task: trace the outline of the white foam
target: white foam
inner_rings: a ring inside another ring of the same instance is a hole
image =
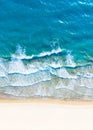
[[[6,77],[6,73],[0,68],[0,77]]]
[[[66,69],[65,68],[55,69],[57,70],[53,69],[50,68],[50,72],[54,75],[58,76],[59,77],[70,79],[77,79],[77,76],[70,75]]]
[[[5,66],[3,62],[3,59],[0,58],[0,76],[2,77],[6,77],[6,70]]]
[[[27,71],[22,61],[20,60],[12,60],[9,64],[8,73],[21,73],[26,74],[27,72]]]
[[[35,73],[42,70],[46,70],[47,69],[47,65],[46,64],[42,64],[38,62],[28,63],[30,64],[25,65],[21,59],[11,59],[10,63],[9,61],[8,69],[8,73],[15,73],[28,74]]]
[[[27,56],[26,53],[25,49],[21,49],[23,48],[19,45],[18,44],[16,52],[14,52],[16,53],[12,55],[12,58],[15,59],[31,59],[35,56],[31,55],[33,56]]]
[[[83,76],[83,77],[88,78],[93,78],[93,74],[88,73]]]
[[[57,72],[58,76],[61,77],[66,78],[70,77],[69,73],[67,72],[65,68],[61,68],[63,69],[58,69]]]
[[[73,91],[74,89],[74,84],[69,83],[69,85],[65,86],[67,85],[63,85],[65,84],[61,82],[63,81],[59,81],[57,85],[56,84],[56,89],[68,89]],[[73,83],[74,83],[74,82],[73,81]],[[76,83],[76,82],[75,81],[75,83]]]
[[[72,56],[70,51],[67,52],[66,61],[66,65],[68,66],[75,67],[76,65],[74,61],[74,57]]]
[[[64,22],[62,20],[58,20],[59,23],[63,24]]]
[[[48,63],[44,62],[42,65],[41,62],[37,62],[28,64],[25,66],[22,60],[23,59],[32,59],[34,57],[40,57],[51,56],[53,54],[57,54],[63,51],[62,50],[59,46],[57,49],[53,49],[52,51],[48,52],[43,52],[36,56],[37,55],[32,56],[34,55],[30,56],[26,56],[25,52],[26,52],[21,46],[17,46],[17,49],[14,55],[12,55],[11,62],[10,61],[9,66],[8,73],[18,73],[27,74],[34,73],[41,70],[47,70],[48,66]],[[60,66],[62,65],[57,64],[57,65],[53,63],[54,64],[50,64],[55,68]]]
[[[39,57],[52,56],[50,55],[61,53],[63,50],[59,47],[56,49],[51,50],[53,51],[46,52],[42,52],[38,55],[35,55],[27,56],[24,48],[23,50],[21,46],[17,46],[17,50],[16,50],[15,54],[12,55],[12,58],[15,59],[31,59],[35,57]]]
[[[78,1],[79,4],[86,5],[86,2]]]
[[[28,73],[34,73],[39,71],[40,69],[35,65],[32,64],[28,65],[27,69],[28,67]]]
[[[51,50],[53,51],[47,52],[43,52],[39,54],[39,57],[49,56],[53,54],[57,54],[62,52],[62,49],[60,47],[56,49]]]
[[[78,3],[82,5],[84,5],[93,6],[93,3],[91,2],[85,2],[79,1]]]
[[[12,85],[10,86],[27,86],[32,85],[45,81],[51,80],[51,76],[49,72],[41,71],[40,72],[29,75],[23,75],[17,74],[9,75],[10,80],[11,80],[10,84]]]
[[[24,59],[31,59],[35,56],[34,55],[30,56],[22,55],[17,55],[13,54],[12,57],[12,58],[17,59],[21,59],[19,60]]]
[[[52,67],[56,69],[57,68],[63,67],[62,66],[62,64],[53,62],[49,65]]]

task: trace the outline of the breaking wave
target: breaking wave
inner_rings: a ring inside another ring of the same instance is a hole
[[[52,52],[40,53],[38,57],[36,58],[32,58],[32,56],[26,56],[26,51],[19,46],[18,46],[17,50],[13,56],[12,54],[11,60],[0,59],[0,91],[6,94],[10,95],[14,97],[24,97],[26,98],[36,96],[44,97],[48,97],[63,98],[61,99],[68,98],[80,98],[84,99],[87,98],[91,99],[93,98],[92,94],[93,94],[93,66],[92,62],[91,64],[80,65],[76,63],[75,64],[74,55],[73,57],[71,51],[66,50],[65,61],[63,57],[63,53],[62,49],[53,50]]]

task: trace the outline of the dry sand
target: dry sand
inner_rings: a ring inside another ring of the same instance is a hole
[[[41,100],[40,99],[24,100],[13,100],[1,99],[0,102],[0,130],[93,130],[93,102],[83,101],[84,102],[78,101],[70,101],[52,100],[45,99]]]

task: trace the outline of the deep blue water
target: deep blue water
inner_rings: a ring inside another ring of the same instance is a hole
[[[12,95],[22,97],[43,96],[47,97],[76,98],[87,98],[91,99],[93,94],[93,50],[93,0],[0,0],[0,61],[0,80],[1,92]],[[50,88],[45,87],[50,85]],[[31,89],[34,88],[35,90]]]

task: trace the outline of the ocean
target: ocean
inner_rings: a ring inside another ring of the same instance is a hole
[[[68,99],[93,100],[93,0],[0,0],[0,97],[17,98],[53,98]]]

